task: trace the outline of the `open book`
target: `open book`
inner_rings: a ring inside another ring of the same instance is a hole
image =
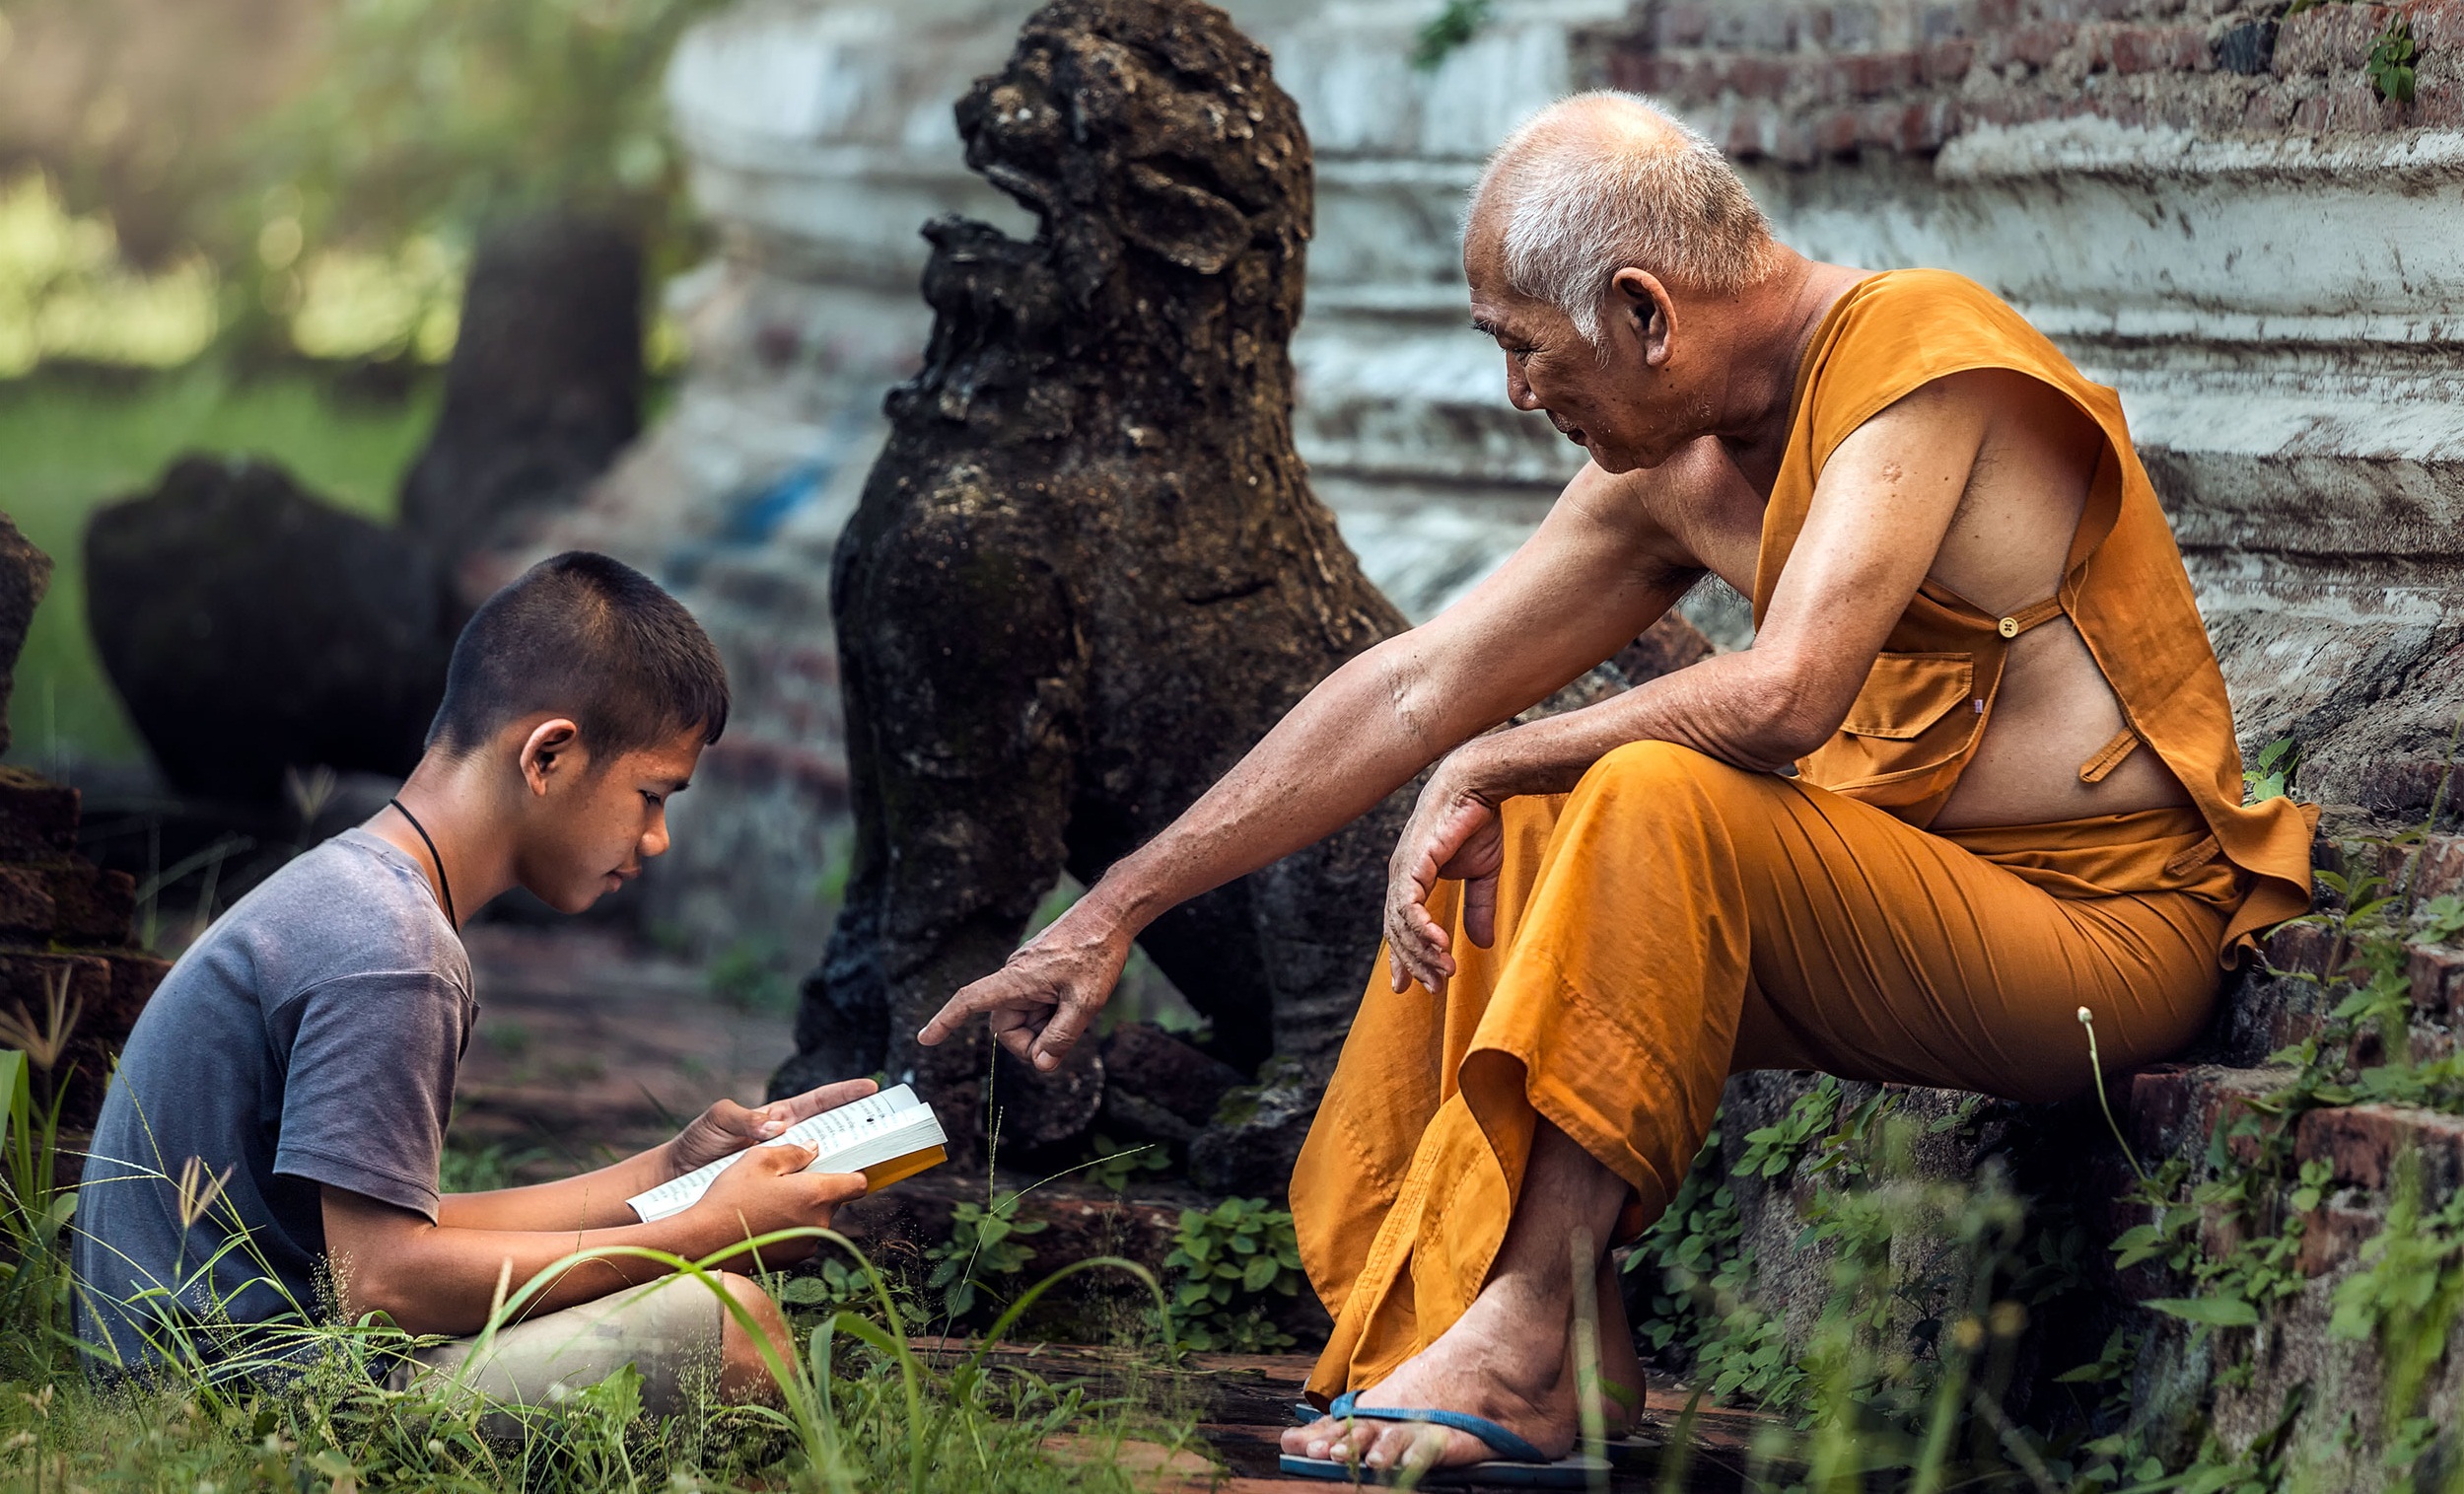
[[[805,1119],[763,1145],[795,1144],[816,1149],[817,1155],[806,1171],[827,1173],[864,1172],[872,1188],[880,1188],[947,1161],[946,1134],[932,1108],[918,1100],[909,1086],[900,1085],[849,1104]],[[683,1211],[701,1198],[719,1174],[747,1154],[738,1152],[626,1200],[645,1223]]]

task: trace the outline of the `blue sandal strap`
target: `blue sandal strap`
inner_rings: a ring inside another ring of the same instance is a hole
[[[1471,1414],[1446,1410],[1389,1407],[1362,1407],[1357,1404],[1358,1391],[1346,1391],[1331,1403],[1326,1414],[1338,1418],[1359,1418],[1427,1423],[1464,1432],[1483,1442],[1499,1456],[1497,1460],[1546,1465],[1558,1461],[1513,1432],[1488,1419]]]

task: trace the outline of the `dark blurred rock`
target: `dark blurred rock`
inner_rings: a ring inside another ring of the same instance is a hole
[[[268,804],[281,793],[286,766],[319,764],[401,776],[416,762],[461,617],[430,553],[398,534],[319,503],[272,464],[186,459],[172,466],[155,493],[98,510],[87,529],[88,621],[107,672],[167,779],[183,794]]]
[[[997,1052],[992,1100],[999,1118],[1001,1155],[1036,1161],[1075,1161],[1075,1143],[1091,1129],[1104,1099],[1106,1068],[1093,1042],[1077,1046],[1056,1071],[1044,1075],[1005,1051]],[[943,1110],[945,1126],[953,1117]]]
[[[0,703],[13,696],[15,663],[21,654],[35,607],[47,592],[52,569],[50,557],[31,543],[5,515],[0,515]],[[0,752],[5,752],[12,742],[6,710],[0,710]]]
[[[1107,1134],[1119,1140],[1189,1144],[1214,1115],[1224,1096],[1242,1082],[1240,1073],[1153,1024],[1137,1023],[1118,1026],[1101,1043],[1105,1081],[1101,1116]]]
[[[613,223],[576,214],[546,214],[495,228],[482,237],[467,285],[439,423],[400,490],[400,523],[451,567],[472,552],[513,542],[529,520],[570,507],[639,430],[642,366],[642,266],[638,239]]]
[[[1301,1148],[1325,1090],[1325,1080],[1296,1063],[1280,1062],[1269,1067],[1258,1085],[1236,1089],[1226,1095],[1210,1124],[1190,1146],[1189,1170],[1192,1180],[1215,1192],[1281,1200],[1286,1194]]]

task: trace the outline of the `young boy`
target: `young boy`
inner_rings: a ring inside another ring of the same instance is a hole
[[[566,913],[583,911],[668,848],[664,803],[686,787],[703,747],[719,738],[730,706],[722,661],[689,613],[649,580],[611,558],[576,551],[542,562],[483,605],[459,637],[423,760],[385,812],[293,861],[229,910],[178,961],[135,1026],[102,1112],[77,1215],[78,1328],[107,1374],[198,1357],[237,1369],[297,1354],[325,1306],[351,1320],[377,1311],[412,1334],[473,1335],[482,1328],[507,1268],[514,1289],[577,1248],[643,1245],[696,1259],[772,1229],[829,1224],[834,1206],[863,1192],[862,1175],[807,1174],[808,1150],[765,1146],[726,1173],[695,1207],[653,1224],[638,1222],[626,1198],[873,1091],[871,1080],[846,1081],[753,1110],[721,1100],[666,1145],[591,1174],[546,1185],[440,1197],[440,1157],[458,1066],[477,1014],[459,922],[517,884]],[[556,1385],[588,1385],[631,1361],[654,1414],[679,1408],[679,1376],[706,1367],[728,1398],[764,1397],[774,1389],[755,1343],[706,1285],[622,1257],[590,1261],[555,1278],[467,1379],[496,1399],[537,1403]],[[777,1347],[787,1332],[769,1298],[740,1274],[724,1283]],[[468,1339],[420,1354],[431,1373],[468,1358]],[[765,1264],[800,1257],[808,1249],[766,1248]]]

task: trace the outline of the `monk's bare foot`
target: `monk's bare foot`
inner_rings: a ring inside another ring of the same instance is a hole
[[[1647,1378],[1635,1346],[1632,1328],[1623,1309],[1619,1273],[1612,1256],[1603,1258],[1596,1282],[1598,1311],[1597,1361],[1604,1391],[1599,1398],[1602,1424],[1606,1437],[1615,1438],[1628,1434],[1641,1417]]]
[[[1518,1435],[1554,1458],[1573,1448],[1579,1429],[1574,1378],[1566,1363],[1563,1300],[1556,1304],[1557,1322],[1550,1326],[1543,1305],[1518,1302],[1519,1294],[1494,1281],[1455,1324],[1377,1387],[1360,1394],[1359,1405],[1450,1410],[1484,1417]],[[1282,1434],[1283,1451],[1294,1455],[1356,1463],[1373,1469],[1425,1469],[1473,1463],[1498,1458],[1499,1452],[1470,1434],[1426,1423],[1359,1419],[1346,1423],[1325,1418]]]

